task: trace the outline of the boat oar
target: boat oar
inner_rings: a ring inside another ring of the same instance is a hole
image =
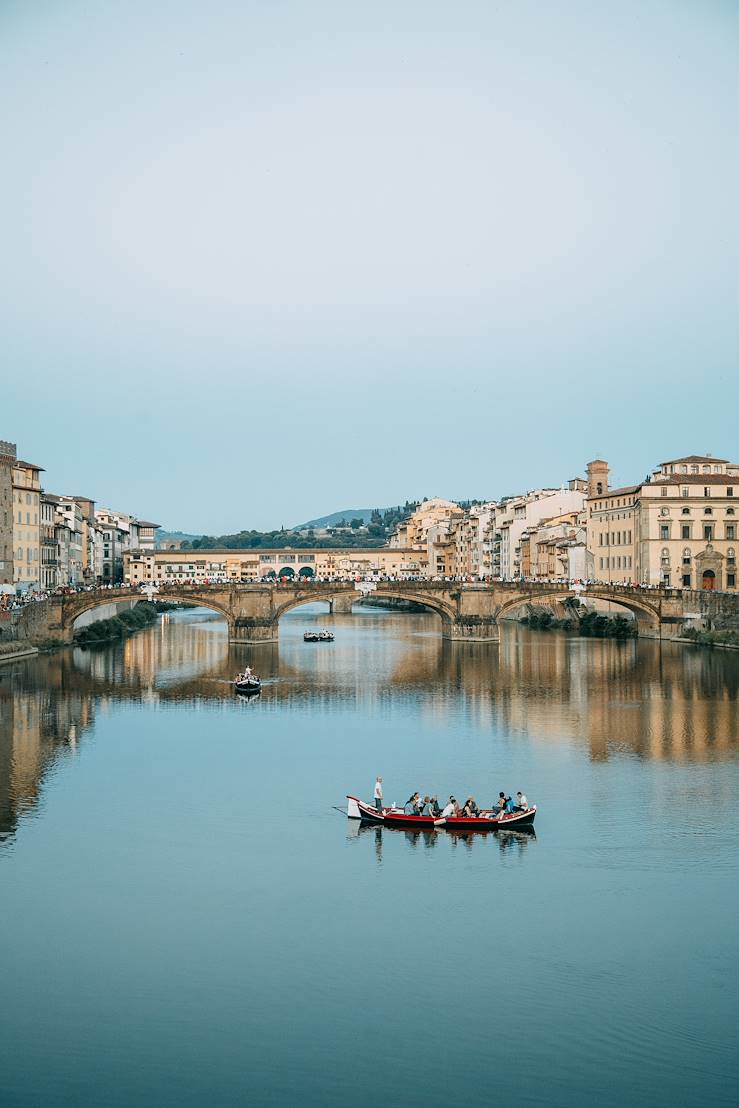
[[[446,818],[441,818],[434,821],[434,826],[437,827],[443,827],[446,823]]]

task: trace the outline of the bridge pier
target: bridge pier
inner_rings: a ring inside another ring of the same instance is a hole
[[[341,595],[333,597],[329,602],[329,610],[332,615],[339,614],[351,614],[355,597],[351,594],[347,595]]]
[[[496,619],[470,615],[452,620],[442,620],[442,637],[449,641],[461,641],[469,643],[498,642],[500,638],[498,625]]]
[[[241,618],[229,623],[229,643],[252,644],[271,642],[277,642],[279,638],[278,633],[278,625],[277,620],[262,618],[245,619]]]

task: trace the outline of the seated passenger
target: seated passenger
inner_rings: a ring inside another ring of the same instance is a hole
[[[495,806],[499,814],[505,810],[506,802],[505,792],[499,792],[499,796]]]
[[[454,796],[449,796],[449,803],[444,808],[441,813],[441,818],[447,819],[456,815],[455,806],[458,807]]]
[[[510,796],[506,798],[505,810],[506,814],[511,814],[516,811],[516,806],[512,798]]]
[[[418,815],[418,804],[420,797],[418,792],[413,793],[404,806],[404,814],[409,815]]]
[[[522,812],[527,811],[529,807],[527,799],[524,793],[518,790],[516,799],[517,803],[516,807],[517,811]]]
[[[441,810],[438,803],[438,798],[435,794],[432,798],[431,803],[432,813],[436,819],[441,816]]]
[[[474,818],[479,816],[479,809],[475,801],[474,797],[469,797],[466,801],[464,807],[464,815],[468,818]]]

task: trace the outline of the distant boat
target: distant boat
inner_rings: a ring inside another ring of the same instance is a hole
[[[306,631],[303,636],[304,642],[334,642],[334,634],[326,630],[320,631]]]

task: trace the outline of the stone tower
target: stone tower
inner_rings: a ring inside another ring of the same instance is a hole
[[[588,463],[587,468],[588,496],[591,497],[601,496],[608,492],[609,465],[605,460],[597,459]]]
[[[12,470],[16,460],[16,445],[4,440],[0,440],[0,584],[13,584],[13,511],[12,488]]]

